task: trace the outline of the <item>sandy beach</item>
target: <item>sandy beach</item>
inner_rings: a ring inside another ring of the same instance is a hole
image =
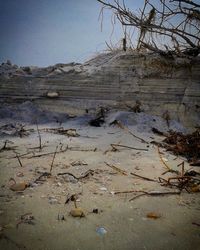
[[[157,146],[149,142],[154,140],[158,142],[164,138],[141,128],[140,124],[131,125],[127,126],[130,131],[147,142],[143,142],[126,131],[115,126],[109,126],[108,121],[112,120],[116,113],[110,115],[103,127],[93,127],[89,126],[86,119],[72,119],[60,125],[55,123],[38,124],[41,141],[42,149],[38,148],[39,142],[38,133],[35,125],[27,124],[25,128],[30,133],[22,138],[14,136],[1,136],[1,146],[8,139],[13,142],[6,146],[11,150],[1,150],[0,155],[0,178],[1,192],[0,197],[1,201],[0,210],[1,239],[0,244],[1,249],[46,249],[50,250],[59,249],[73,250],[106,249],[111,250],[146,249],[150,250],[157,249],[199,249],[200,237],[199,225],[200,211],[200,204],[199,193],[188,193],[184,190],[179,194],[173,194],[158,196],[144,195],[140,197],[135,197],[143,192],[177,192],[177,189],[163,186],[158,181],[159,177],[167,178],[176,175],[172,173],[161,174],[167,170],[159,156]],[[177,157],[164,149],[160,149],[164,160],[173,170],[181,170],[177,166],[185,159]],[[24,191],[18,192],[10,190],[12,184],[11,177],[18,183],[25,183],[29,185]],[[61,127],[65,129],[75,129],[75,136],[68,136],[56,133],[54,129]],[[73,217],[69,212],[76,207],[72,199],[74,194],[77,207],[82,209],[83,217]],[[49,172],[52,166],[51,176],[42,177],[40,182],[34,182],[42,173]],[[126,145],[137,149],[118,147],[114,151],[110,144]],[[148,178],[155,181],[149,181],[133,175],[131,173]],[[185,171],[191,168],[185,161]],[[16,157],[16,153],[19,157],[22,167]],[[199,171],[199,167],[193,167],[194,170]]]

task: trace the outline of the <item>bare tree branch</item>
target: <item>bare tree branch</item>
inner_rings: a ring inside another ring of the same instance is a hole
[[[106,8],[112,11],[122,26],[126,26],[130,28],[135,28],[138,34],[137,47],[138,50],[145,45],[147,49],[153,48],[158,51],[167,51],[172,47],[176,53],[181,53],[186,50],[196,50],[195,56],[200,52],[200,4],[198,4],[198,0],[161,0],[157,1],[149,0],[145,0],[143,6],[139,11],[135,13],[126,6],[124,0],[96,0]],[[159,42],[159,36],[166,37],[165,42]]]

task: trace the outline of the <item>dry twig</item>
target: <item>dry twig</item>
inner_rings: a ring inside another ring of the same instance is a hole
[[[157,180],[151,179],[140,175],[133,173],[129,173],[132,175],[147,181],[155,182],[159,182]]]
[[[16,157],[21,167],[23,167],[22,163],[19,156],[18,155],[17,153],[16,156]]]
[[[131,147],[126,145],[118,144],[111,144],[111,146],[115,148],[118,147],[130,149],[142,151],[148,151],[148,149],[140,148]]]
[[[144,139],[139,137],[134,134],[123,124],[121,124],[123,123],[117,120],[114,120],[110,125],[114,124],[118,126],[120,128],[124,130],[128,133],[132,135],[134,137],[139,140],[143,143],[145,143],[149,144],[150,143],[144,140]]]
[[[78,177],[73,174],[68,172],[59,173],[56,175],[60,176],[65,175],[69,175],[76,179],[76,180],[80,180],[85,178],[89,176],[94,174],[94,171],[90,169],[89,170],[85,172],[86,173]]]
[[[123,170],[122,170],[119,168],[113,165],[111,165],[106,162],[104,162],[107,166],[113,169],[123,175],[127,175],[127,172]]]
[[[52,171],[52,170],[55,158],[57,151],[58,146],[57,146],[54,153],[51,165],[50,170],[50,174]]]

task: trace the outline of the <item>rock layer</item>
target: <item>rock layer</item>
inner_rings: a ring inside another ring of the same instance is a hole
[[[83,64],[59,64],[45,68],[32,68],[30,67],[28,71],[23,68],[16,67],[11,70],[12,65],[6,66],[9,74],[5,73],[1,65],[0,76],[0,97],[2,103],[18,103],[27,100],[31,100],[38,104],[51,110],[62,111],[66,111],[70,108],[79,108],[77,109],[94,108],[100,105],[126,109],[134,106],[137,100],[141,103],[141,109],[148,113],[156,115],[161,115],[168,110],[170,118],[177,119],[189,127],[199,126],[200,120],[200,57],[194,59],[188,58],[171,58],[161,57],[156,54],[145,54],[118,52],[113,53],[101,54],[93,59]]]

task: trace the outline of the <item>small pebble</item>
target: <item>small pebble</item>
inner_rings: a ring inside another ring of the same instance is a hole
[[[21,172],[18,172],[17,175],[17,177],[23,177],[25,175]]]
[[[13,191],[24,191],[27,187],[27,183],[23,182],[21,183],[16,183],[10,186],[10,189]]]
[[[76,217],[85,217],[84,211],[80,208],[75,208],[70,211],[71,216]]]
[[[94,213],[97,214],[99,213],[98,208],[95,208],[95,210],[94,208],[92,212]]]
[[[48,201],[50,205],[51,203],[51,205],[58,204],[59,203],[57,199],[54,197],[49,197],[48,199],[50,200]]]

